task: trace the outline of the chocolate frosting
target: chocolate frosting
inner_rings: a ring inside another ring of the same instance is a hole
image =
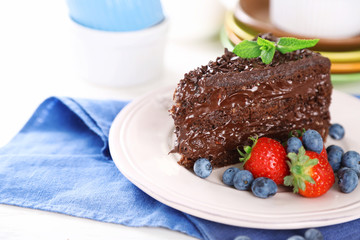
[[[332,86],[330,80],[330,61],[320,55],[309,50],[300,50],[286,54],[275,53],[273,62],[269,65],[263,64],[260,59],[242,59],[225,49],[225,54],[207,65],[196,69],[185,75],[178,85],[174,95],[174,105],[170,111],[175,123],[175,132],[177,139],[172,153],[180,153],[182,157],[179,163],[190,168],[198,158],[203,157],[210,159],[214,167],[219,167],[238,162],[237,148],[241,149],[245,145],[250,144],[248,138],[255,135],[271,137],[285,142],[290,131],[302,129],[316,129],[324,138],[327,136],[330,123],[329,107],[331,99]]]

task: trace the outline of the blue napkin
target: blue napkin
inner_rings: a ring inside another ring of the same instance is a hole
[[[114,164],[109,153],[108,142],[109,129],[114,118],[127,103],[122,101],[60,98],[51,97],[43,102],[23,128],[7,145],[0,149],[0,203],[61,213],[79,217],[132,226],[162,227],[181,232],[199,239],[213,240],[217,239],[226,240],[231,240],[240,235],[246,235],[253,239],[271,239],[282,240],[296,234],[302,235],[306,229],[294,230],[270,230],[254,229],[230,226],[205,220],[192,216],[169,207],[157,201],[144,193],[125,178],[118,170]],[[360,234],[360,219],[347,223],[318,228],[323,234],[326,239],[356,239]]]

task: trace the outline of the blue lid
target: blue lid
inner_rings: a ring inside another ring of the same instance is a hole
[[[148,28],[161,22],[164,18],[164,16],[160,0],[67,0],[70,16],[74,21],[84,26],[95,29],[109,31],[134,31]]]

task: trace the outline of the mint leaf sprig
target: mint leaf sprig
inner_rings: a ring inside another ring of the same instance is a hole
[[[271,63],[274,56],[276,50],[284,54],[290,52],[295,51],[300,49],[309,48],[314,46],[318,43],[319,39],[298,39],[290,37],[281,37],[277,43],[258,37],[256,41],[243,40],[243,41],[236,45],[233,51],[236,55],[242,58],[255,58],[260,57],[263,63],[267,64]]]

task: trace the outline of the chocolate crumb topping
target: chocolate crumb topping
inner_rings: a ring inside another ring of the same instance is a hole
[[[214,167],[224,166],[238,162],[239,157],[236,149],[250,143],[248,138],[254,135],[271,137],[282,141],[286,140],[290,131],[300,129],[314,129],[320,132],[323,138],[327,136],[330,123],[330,117],[329,108],[331,99],[332,87],[330,79],[330,60],[318,54],[306,49],[284,54],[276,52],[272,64],[266,65],[258,58],[252,59],[240,58],[225,48],[224,55],[209,63],[185,74],[183,79],[179,83],[174,93],[174,104],[170,111],[175,123],[175,132],[177,139],[172,153],[180,153],[182,157],[178,163],[188,168],[192,167],[195,161],[201,157],[208,158]],[[274,42],[274,37],[270,35],[262,36]]]

